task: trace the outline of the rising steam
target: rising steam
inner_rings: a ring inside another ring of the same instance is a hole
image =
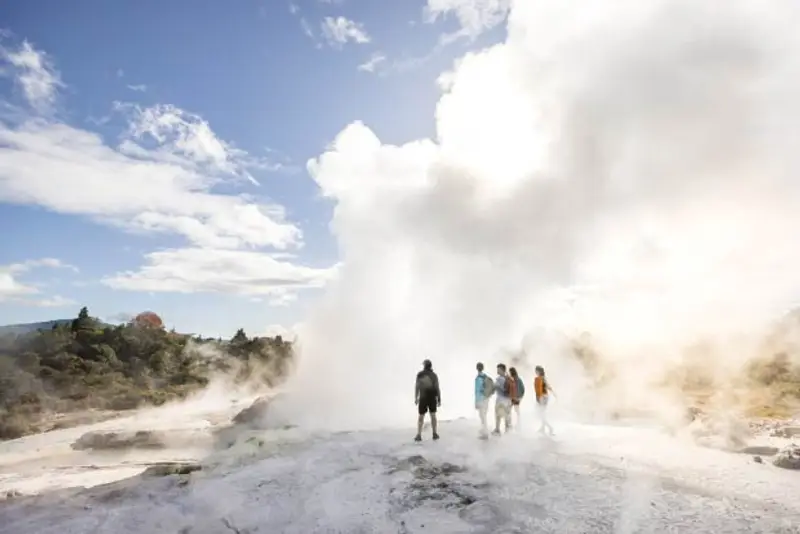
[[[561,394],[561,405],[578,414],[603,401],[587,389],[588,377],[567,349],[567,340],[588,331],[614,373],[615,403],[666,409],[675,405],[676,394],[653,386],[681,360],[684,348],[702,338],[715,345],[705,367],[734,375],[752,354],[751,337],[787,309],[800,294],[800,249],[797,245],[800,208],[800,98],[800,5],[791,0],[593,1],[518,0],[511,5],[506,42],[463,58],[439,80],[444,91],[436,111],[437,138],[387,146],[359,121],[344,128],[327,152],[309,163],[309,170],[325,195],[337,201],[333,225],[343,263],[337,282],[304,328],[292,413],[309,424],[356,425],[407,423],[413,416],[413,376],[424,358],[431,358],[441,377],[446,414],[470,413],[474,363],[481,359],[490,368],[509,350],[527,349],[527,365],[542,363]]]

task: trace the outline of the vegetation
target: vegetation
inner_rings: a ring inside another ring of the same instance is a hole
[[[181,398],[206,386],[212,373],[221,371],[231,374],[236,381],[256,380],[270,385],[286,376],[293,358],[292,345],[278,336],[274,338],[249,338],[241,328],[229,342],[185,335],[165,330],[159,317],[149,312],[139,316],[127,324],[116,326],[105,325],[90,316],[85,306],[71,323],[54,325],[49,329],[20,335],[12,333],[0,336],[0,439],[13,439],[27,434],[82,423],[78,418],[55,419],[54,414],[72,414],[110,410],[130,410],[145,405],[159,405],[173,399]]]
[[[729,353],[730,347],[721,347],[709,341],[699,342],[684,349],[671,363],[664,366],[662,374],[643,374],[641,380],[650,380],[646,385],[649,390],[669,397],[672,402],[684,401],[689,409],[701,413],[720,411],[738,411],[746,416],[769,418],[788,418],[800,412],[800,311],[795,311],[780,320],[756,343],[739,347],[734,355]],[[572,343],[573,355],[586,371],[591,380],[590,387],[607,399],[620,399],[620,411],[631,409],[617,392],[629,385],[632,376],[631,369],[620,369],[621,364],[597,348],[588,332]],[[649,367],[647,361],[643,360],[642,366]]]

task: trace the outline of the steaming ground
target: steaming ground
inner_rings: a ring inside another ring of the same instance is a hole
[[[792,489],[797,486],[797,473],[754,462],[750,456],[700,448],[640,422],[600,425],[559,422],[555,439],[543,438],[532,431],[535,422],[528,413],[521,431],[486,442],[476,439],[476,421],[467,418],[443,423],[441,442],[412,443],[413,426],[348,432],[289,430],[242,431],[232,448],[213,450],[210,430],[226,421],[246,403],[198,403],[148,411],[126,419],[30,437],[2,444],[0,486],[27,494],[0,503],[0,534],[128,533],[217,533],[430,532],[443,533],[582,532],[612,533],[653,532],[799,532],[800,506]],[[88,430],[155,429],[169,430],[180,438],[173,449],[112,455],[70,450],[68,444]],[[185,476],[137,477],[149,463],[164,461],[202,460],[203,470]]]

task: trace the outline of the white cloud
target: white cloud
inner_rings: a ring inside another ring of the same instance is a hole
[[[295,15],[299,13],[300,9],[298,5],[294,2],[290,2],[289,5],[289,10],[290,14]]]
[[[335,18],[326,16],[321,25],[323,35],[330,45],[338,47],[349,42],[360,44],[370,43],[371,39],[364,28],[362,24],[353,21],[341,16]]]
[[[142,108],[134,104],[115,103],[116,108],[129,114],[130,120],[127,136],[119,146],[120,151],[133,156],[155,159],[174,164],[210,175],[226,174],[244,178],[257,185],[247,169],[251,167],[266,168],[270,162],[251,157],[247,152],[236,148],[216,136],[207,121],[198,116],[171,105],[158,105],[147,108]],[[133,142],[151,143],[147,149]]]
[[[15,128],[0,123],[0,201],[19,204],[38,205],[59,213],[89,216],[97,221],[136,231],[180,234],[195,243],[214,247],[269,246],[284,248],[300,244],[301,232],[297,227],[285,221],[283,207],[258,203],[241,196],[214,194],[210,189],[221,181],[220,172],[240,173],[241,169],[211,137],[209,146],[204,144],[205,129],[200,129],[199,138],[183,137],[180,132],[163,146],[147,149],[128,139],[116,150],[106,145],[97,134],[62,124],[32,120]],[[134,132],[145,132],[134,122]],[[153,133],[160,136],[162,132],[158,125]]]
[[[309,163],[309,172],[336,206],[331,227],[338,239],[343,267],[324,304],[308,319],[296,385],[299,391],[314,390],[320,419],[356,412],[362,423],[392,424],[384,417],[408,396],[407,375],[427,353],[450,383],[467,383],[475,363],[523,341],[539,344],[531,353],[557,379],[586,395],[581,375],[563,348],[549,338],[591,330],[618,372],[619,387],[630,406],[658,401],[651,386],[685,346],[701,335],[726,342],[759,328],[799,301],[800,251],[796,245],[800,216],[800,158],[794,141],[800,137],[800,122],[785,119],[800,114],[800,33],[800,4],[791,1],[717,0],[706,2],[675,0],[602,2],[575,0],[568,2],[514,1],[505,43],[465,56],[442,81],[443,94],[436,110],[436,137],[399,146],[385,144],[363,123],[346,127],[326,152]],[[353,367],[383,386],[368,410],[363,410],[363,388],[348,393],[335,387]],[[713,364],[720,371],[737,371],[747,353],[733,343]],[[575,397],[561,399],[565,410],[586,408],[595,399]],[[449,406],[470,406],[469,390],[454,391]],[[298,415],[307,409],[297,397]]]
[[[71,306],[74,306],[78,303],[74,300],[57,295],[56,296],[40,299],[36,299],[25,301],[25,304],[37,307],[50,308],[59,308]]]
[[[380,52],[376,52],[365,62],[358,66],[359,71],[372,73],[375,72],[378,67],[386,61],[386,56]]]
[[[449,14],[454,14],[458,21],[460,28],[457,32],[443,36],[442,41],[446,43],[463,37],[472,39],[504,22],[511,7],[511,0],[428,0],[424,9],[426,22],[431,23],[435,22],[439,17],[443,17]]]
[[[124,114],[130,124],[118,147],[109,146],[95,133],[47,119],[27,117],[11,123],[0,120],[0,202],[41,206],[54,212],[87,216],[99,222],[138,232],[180,234],[195,244],[214,247],[270,246],[284,248],[300,245],[302,236],[298,227],[286,221],[283,208],[244,196],[215,194],[214,187],[235,180],[255,181],[248,169],[275,169],[268,159],[254,157],[217,137],[207,122],[198,116],[169,105],[158,105],[146,108],[131,104],[117,104],[116,109]],[[40,52],[23,47],[27,54],[41,56]]]
[[[190,293],[202,292],[257,297],[266,297],[270,303],[277,305],[287,304],[296,298],[297,292],[305,289],[322,287],[335,275],[336,269],[322,269],[307,267],[279,259],[270,254],[247,251],[218,250],[197,248],[183,248],[154,252],[146,254],[147,264],[136,272],[126,272],[104,279],[103,283],[113,288],[137,291]]]
[[[113,287],[142,291],[215,292],[265,297],[279,306],[290,302],[301,289],[320,287],[335,271],[304,267],[290,263],[296,259],[284,253],[268,254],[234,249],[271,247],[278,250],[302,246],[301,229],[286,220],[284,207],[242,195],[217,193],[215,187],[236,185],[244,181],[256,184],[249,170],[286,170],[291,165],[273,160],[274,151],[265,151],[269,157],[256,157],[219,138],[203,118],[170,105],[142,106],[117,102],[114,109],[126,119],[128,125],[117,146],[109,145],[98,134],[49,119],[33,116],[0,121],[0,202],[40,206],[58,213],[86,216],[100,223],[115,226],[130,232],[176,234],[185,237],[194,247],[156,252],[147,255],[148,264],[138,272],[119,273],[102,281]],[[45,259],[0,268],[0,296],[17,302],[42,306],[60,306],[69,302],[60,296],[41,298],[37,287],[19,281],[19,274],[37,266],[63,267],[57,260]]]
[[[54,68],[47,55],[33,47],[28,41],[24,41],[18,49],[12,51],[0,45],[0,61],[8,65],[16,82],[22,89],[24,95],[29,104],[40,113],[46,113],[51,111],[55,103],[57,91],[63,84],[58,73]]]
[[[134,85],[130,84],[126,86],[129,89],[136,92],[146,92],[148,88],[147,85],[143,84],[138,84]]]
[[[0,266],[0,302],[13,302],[18,304],[45,307],[57,307],[72,304],[72,300],[56,295],[45,298],[37,298],[42,293],[39,287],[21,282],[18,278],[22,275],[34,269],[41,268],[61,268],[70,270],[74,272],[79,272],[76,267],[62,262],[54,258],[42,258],[8,265]]]

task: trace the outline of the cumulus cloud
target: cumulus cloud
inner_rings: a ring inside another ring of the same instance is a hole
[[[337,17],[326,17],[321,24],[322,32],[323,36],[331,46],[340,47],[349,42],[360,44],[370,43],[371,39],[364,28],[362,24],[346,18],[342,16]]]
[[[448,414],[471,411],[470,383],[475,361],[496,362],[507,347],[526,348],[531,362],[548,366],[565,409],[591,409],[600,399],[586,397],[582,374],[557,341],[589,331],[617,366],[620,395],[636,407],[658,402],[653,384],[687,344],[704,335],[728,344],[713,368],[735,373],[748,354],[733,342],[742,332],[754,332],[796,303],[800,290],[799,254],[795,242],[800,223],[796,121],[786,120],[799,112],[800,40],[796,31],[800,8],[795,2],[742,0],[699,3],[686,0],[600,3],[585,0],[573,2],[512,2],[506,42],[463,57],[440,81],[443,93],[436,111],[436,137],[394,146],[383,143],[367,126],[357,122],[345,127],[325,153],[309,162],[309,170],[325,195],[337,202],[331,227],[339,240],[343,266],[325,301],[306,322],[296,386],[302,391],[314,388],[317,424],[390,424],[392,414],[410,403],[411,380],[422,359],[429,356],[440,371]],[[349,379],[353,369],[371,378],[363,387]],[[478,11],[489,3],[471,2]]]
[[[0,45],[0,64],[6,64],[10,74],[21,89],[25,98],[32,107],[41,113],[50,112],[54,106],[58,89],[64,85],[47,54],[35,49],[31,43],[24,41],[18,49],[9,49]],[[7,69],[0,69],[1,74]]]
[[[57,307],[74,304],[71,300],[58,295],[42,298],[41,289],[34,284],[24,283],[19,280],[21,276],[32,270],[40,268],[63,269],[79,272],[75,266],[66,264],[55,258],[42,258],[8,265],[0,266],[0,302],[11,302],[24,305],[44,307]]]
[[[266,253],[247,251],[221,250],[194,248],[185,248],[153,252],[146,255],[147,264],[137,272],[124,272],[103,280],[104,284],[117,289],[141,291],[190,293],[200,292],[265,297],[273,304],[286,304],[301,290],[321,287],[335,275],[335,269],[324,269],[301,266]]]
[[[126,87],[131,90],[137,92],[147,92],[148,87],[144,84],[130,84],[126,86]]]

